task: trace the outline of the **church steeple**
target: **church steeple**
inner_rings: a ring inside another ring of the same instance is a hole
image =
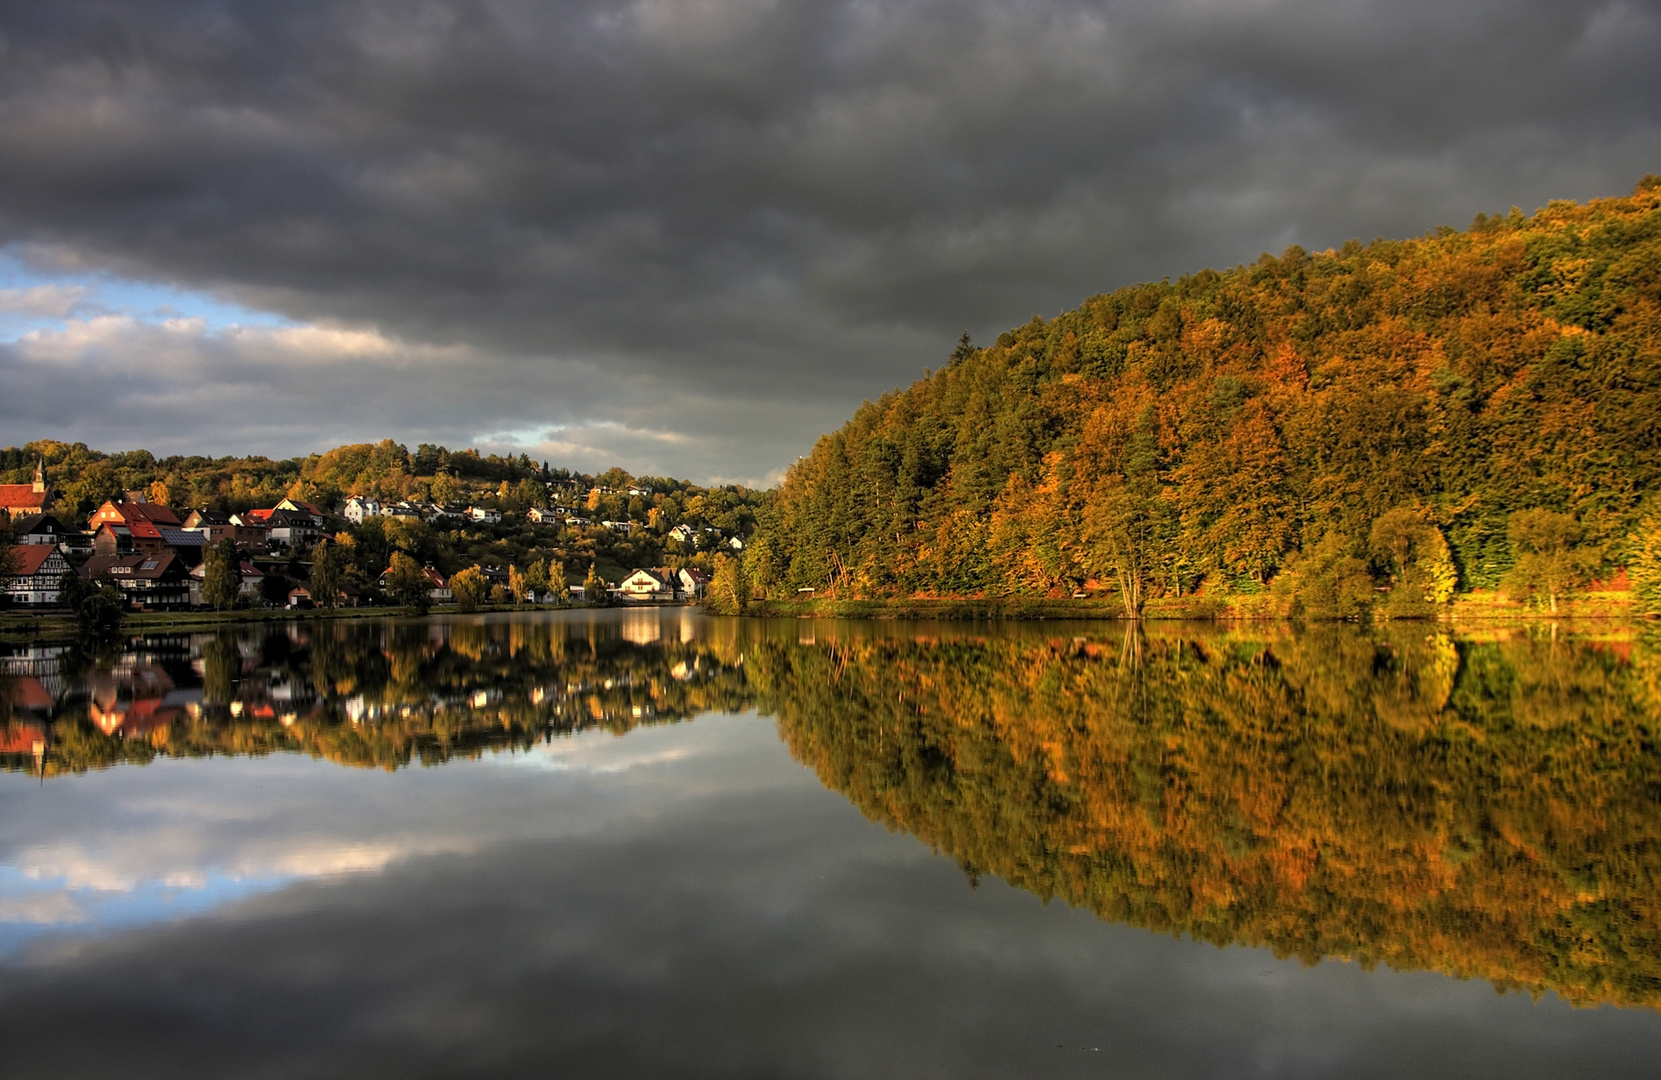
[[[34,476],[32,488],[35,493],[45,494],[47,491],[47,486],[44,474],[44,459],[40,458],[37,462],[37,468]]]

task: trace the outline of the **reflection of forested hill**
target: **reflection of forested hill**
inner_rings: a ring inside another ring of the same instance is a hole
[[[584,628],[556,622],[434,624],[314,624],[268,633],[137,639],[118,654],[96,658],[62,658],[52,670],[58,693],[44,692],[40,678],[24,675],[0,682],[9,691],[0,695],[0,764],[49,776],[168,756],[301,752],[349,765],[395,768],[418,760],[426,765],[493,749],[523,748],[558,734],[598,727],[621,733],[639,725],[687,719],[707,711],[741,709],[747,701],[737,654],[709,642],[625,639],[614,625]]]
[[[1658,658],[1643,647],[1602,647],[1534,639],[1459,644],[1424,630],[1371,634],[1347,628],[1260,640],[1151,638],[1119,643],[1002,636],[979,640],[851,640],[806,648],[765,644],[747,653],[749,677],[796,755],[873,819],[914,834],[979,872],[1118,920],[1215,942],[1263,945],[1311,960],[1330,955],[1405,969],[1427,968],[1587,1002],[1661,1006],[1661,765],[1656,745]]]

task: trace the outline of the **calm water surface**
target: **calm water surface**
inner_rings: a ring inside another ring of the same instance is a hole
[[[0,660],[0,1037],[6,1077],[718,1076],[723,1077],[1654,1077],[1661,1068],[1661,650],[1632,630],[1494,632],[1467,638],[1424,627],[1223,630],[1204,626],[847,624],[717,619],[674,610],[313,624],[134,639],[99,656],[37,650]]]

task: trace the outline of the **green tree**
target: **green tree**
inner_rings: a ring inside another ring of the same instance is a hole
[[[233,608],[238,601],[241,582],[240,555],[233,540],[228,538],[211,547],[204,556],[202,594],[204,602],[217,610],[223,611]]]
[[[125,603],[118,590],[108,580],[94,581],[71,571],[65,573],[60,581],[59,602],[74,614],[79,632],[83,637],[104,637],[119,630],[124,616]]]
[[[1320,621],[1357,619],[1367,615],[1374,598],[1374,584],[1366,561],[1354,554],[1353,545],[1339,533],[1332,532],[1293,557],[1275,581],[1274,591],[1290,598],[1290,611],[1293,617]]]
[[[397,602],[418,611],[425,611],[430,602],[429,586],[423,568],[412,557],[400,551],[392,553],[384,580],[386,593]]]
[[[312,553],[312,562],[310,574],[310,589],[314,601],[327,610],[337,607],[345,572],[346,553],[340,550],[328,540],[318,542]]]
[[[454,602],[464,611],[473,611],[485,600],[488,590],[486,581],[479,567],[475,566],[463,569],[450,577],[448,584]]]
[[[1629,545],[1629,574],[1640,611],[1652,615],[1661,615],[1661,506],[1656,506],[1643,517]]]
[[[1513,595],[1533,598],[1537,602],[1543,599],[1552,615],[1558,613],[1558,601],[1567,592],[1584,581],[1597,560],[1596,553],[1583,545],[1581,526],[1572,515],[1535,507],[1512,514],[1508,523],[1508,534],[1517,556],[1515,566],[1506,580],[1506,590]]]
[[[1447,543],[1441,532],[1421,507],[1404,506],[1387,511],[1376,519],[1370,531],[1369,544],[1374,555],[1388,562],[1393,586],[1391,600],[1397,604],[1442,604],[1451,599],[1457,585],[1457,575]]]

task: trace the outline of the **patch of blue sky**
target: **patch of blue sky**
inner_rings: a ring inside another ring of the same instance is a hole
[[[17,255],[0,251],[0,341],[15,341],[31,331],[60,331],[72,320],[119,313],[140,322],[157,323],[175,319],[201,319],[207,330],[216,331],[235,326],[281,327],[294,325],[292,319],[225,301],[206,293],[167,285],[130,279],[103,272],[61,273],[34,268]]]
[[[10,956],[33,940],[53,933],[100,934],[127,927],[196,917],[259,893],[276,891],[305,875],[291,874],[239,877],[211,873],[186,885],[153,880],[136,883],[130,888],[115,890],[68,886],[67,882],[28,878],[11,867],[0,867],[0,958]]]

